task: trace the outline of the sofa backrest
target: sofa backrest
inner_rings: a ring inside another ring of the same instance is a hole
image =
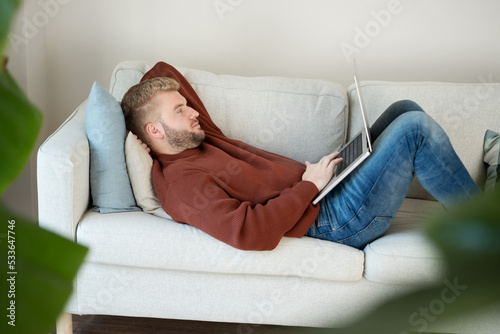
[[[354,84],[346,90],[337,83],[318,80],[274,77],[243,77],[217,74],[200,70],[176,67],[194,87],[215,122],[227,136],[266,150],[289,157],[301,162],[308,160],[313,162],[337,149],[361,129],[361,116]],[[485,171],[483,160],[483,141],[486,130],[500,131],[500,83],[459,84],[432,82],[399,82],[363,81],[362,86],[370,124],[393,102],[404,99],[410,99],[421,105],[447,132],[455,149],[476,182],[480,185],[484,185]],[[110,92],[119,102],[131,86],[139,82],[142,77],[155,64],[142,61],[126,61],[118,64],[111,75]],[[433,198],[415,181],[410,190],[408,197],[427,199]]]
[[[176,67],[186,78],[197,92],[215,123],[228,137],[240,140],[259,148],[289,157],[301,162],[309,161],[315,162],[325,155],[339,148],[345,141],[347,133],[347,124],[348,102],[345,88],[336,83],[318,80],[274,77],[245,77],[226,75],[218,75],[206,71]],[[141,80],[142,76],[155,64],[140,62],[123,62],[117,65],[111,77],[110,92],[119,102],[130,87]]]
[[[392,103],[399,100],[408,99],[415,101],[430,115],[438,122],[448,135],[454,148],[475,181],[482,187],[485,180],[485,167],[483,161],[483,143],[486,130],[500,131],[500,83],[487,83],[488,79],[482,78],[482,82],[465,84],[461,83],[417,82],[398,82],[366,81],[362,83],[363,94],[370,124]],[[350,105],[348,132],[348,137],[354,135],[362,126],[358,100],[355,86],[351,85],[348,89]],[[422,191],[411,189],[409,197],[428,198]]]

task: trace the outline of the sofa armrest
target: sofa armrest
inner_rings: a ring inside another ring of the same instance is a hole
[[[89,170],[89,145],[85,130],[85,112],[86,102],[83,102],[72,114],[39,148],[37,158],[37,173],[39,220],[40,226],[72,240],[75,240],[77,224],[89,206],[90,201]]]

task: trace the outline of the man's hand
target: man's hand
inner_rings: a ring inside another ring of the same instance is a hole
[[[137,135],[133,134],[132,134],[145,150],[146,150],[149,154],[151,150],[150,149],[148,145],[144,143],[139,139]]]
[[[306,170],[302,176],[302,180],[311,182],[315,184],[319,191],[320,191],[327,185],[331,178],[332,178],[335,166],[341,162],[343,158],[336,158],[339,156],[339,152],[335,152],[327,156],[323,156],[317,164],[312,164],[308,161],[306,161]]]

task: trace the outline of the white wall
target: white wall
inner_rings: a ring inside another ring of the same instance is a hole
[[[337,81],[346,86],[352,83],[349,54],[356,54],[362,78],[369,79],[404,81],[425,80],[459,82],[500,81],[500,0],[468,0],[261,0],[25,0],[25,9],[14,28],[10,47],[11,71],[21,80],[30,97],[45,113],[45,123],[40,138],[45,139],[88,95],[92,82],[96,80],[108,87],[110,74],[117,62],[124,60],[165,61],[175,65],[198,68],[220,73],[254,76],[273,75],[327,79]],[[30,189],[15,186],[10,190],[11,198]]]

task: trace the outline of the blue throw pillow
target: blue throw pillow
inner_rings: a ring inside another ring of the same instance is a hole
[[[484,144],[484,161],[487,165],[487,177],[485,187],[486,192],[494,191],[496,189],[500,189],[500,166],[499,168],[500,160],[500,135],[494,131],[488,130],[485,135]]]
[[[124,118],[121,107],[114,97],[107,92],[99,83],[95,82],[88,97],[85,115],[86,132],[90,146],[90,187],[94,210],[103,213],[134,211],[141,210],[136,205],[126,167],[124,149],[126,131]]]

